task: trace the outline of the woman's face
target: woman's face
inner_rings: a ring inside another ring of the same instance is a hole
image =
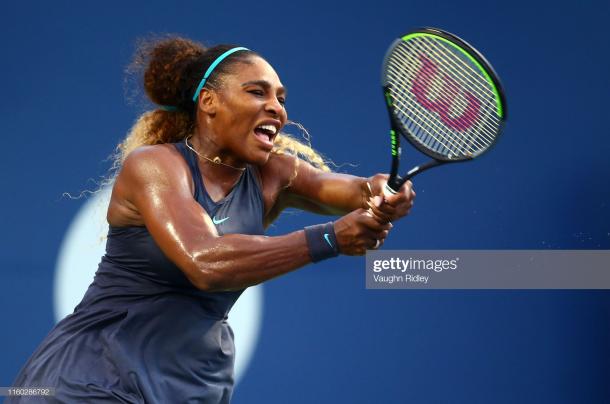
[[[215,113],[210,128],[215,137],[214,141],[222,150],[239,162],[261,165],[266,162],[273,147],[273,142],[280,130],[285,124],[287,120],[287,114],[284,105],[286,95],[285,90],[276,72],[266,61],[259,57],[254,56],[249,59],[250,63],[239,63],[234,66],[233,73],[225,75],[217,92]]]

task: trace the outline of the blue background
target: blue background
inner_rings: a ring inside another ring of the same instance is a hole
[[[496,2],[463,0],[346,2],[312,1],[295,3],[262,1],[236,2],[5,2],[0,18],[0,112],[0,130],[4,146],[0,167],[2,186],[0,301],[3,326],[0,335],[0,385],[10,386],[16,372],[53,325],[52,286],[58,249],[69,223],[84,201],[62,198],[62,193],[95,188],[94,180],[107,173],[109,155],[145,106],[126,102],[123,74],[138,38],[150,33],[174,32],[209,43],[236,43],[260,51],[275,67],[289,91],[287,108],[292,119],[302,122],[313,135],[313,146],[337,163],[353,163],[338,170],[364,176],[388,170],[387,118],[379,86],[380,64],[390,41],[414,26],[437,26],[459,35],[485,54],[502,78],[509,103],[509,121],[499,145],[476,162],[433,170],[416,179],[417,203],[411,215],[396,226],[384,249],[610,249],[610,143],[607,126],[610,60],[606,24],[610,16],[610,2],[526,1]],[[262,333],[252,361],[234,396],[234,403],[419,403],[458,402],[589,403],[610,401],[610,294],[605,291],[384,291],[364,289],[364,258],[340,257],[266,283]],[[282,216],[269,234],[282,234],[324,219],[303,213]],[[405,160],[414,164],[422,157],[406,146]]]

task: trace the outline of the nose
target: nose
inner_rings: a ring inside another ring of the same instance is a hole
[[[277,98],[273,97],[271,97],[267,103],[265,105],[265,109],[266,111],[271,113],[275,116],[280,116],[285,113],[284,109],[282,105]]]

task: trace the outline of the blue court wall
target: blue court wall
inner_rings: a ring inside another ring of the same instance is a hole
[[[178,33],[208,43],[237,43],[263,54],[275,67],[288,90],[288,116],[308,127],[314,146],[340,166],[337,170],[363,176],[388,171],[387,119],[379,86],[380,64],[389,42],[412,27],[435,26],[456,33],[483,52],[501,76],[507,94],[509,120],[499,145],[475,162],[432,170],[416,179],[417,202],[410,216],[397,223],[384,249],[610,249],[610,143],[607,126],[610,60],[605,25],[610,15],[608,2],[527,1],[497,2],[481,1],[269,2],[165,2],[151,1],[82,3],[64,2],[5,2],[0,18],[0,114],[2,199],[0,263],[0,386],[10,386],[16,372],[54,324],[54,287],[59,253],[68,228],[87,200],[62,197],[96,187],[95,182],[106,174],[113,149],[147,105],[129,91],[123,77],[137,38],[153,33]],[[289,274],[263,285],[260,333],[234,396],[234,403],[436,403],[440,402],[499,403],[600,403],[610,401],[610,294],[605,291],[383,291],[364,289],[364,257],[340,257]],[[270,229],[269,235],[283,234],[326,219],[309,214],[289,212]],[[415,163],[422,156],[406,146],[404,160]]]

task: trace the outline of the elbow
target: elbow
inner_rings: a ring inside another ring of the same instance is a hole
[[[206,267],[205,270],[198,265],[195,265],[194,269],[189,273],[192,275],[188,276],[191,283],[199,290],[209,292],[217,292],[223,290],[222,286],[223,282],[221,278],[220,280],[218,274],[213,268]]]
[[[207,254],[198,254],[193,257],[187,276],[191,283],[199,290],[209,292],[217,292],[229,290],[227,286],[229,282],[227,278],[228,273],[222,264],[222,260],[214,259]]]
[[[197,279],[189,279],[190,281],[198,290],[208,292],[216,292],[217,290],[209,280],[202,277],[198,277]]]

